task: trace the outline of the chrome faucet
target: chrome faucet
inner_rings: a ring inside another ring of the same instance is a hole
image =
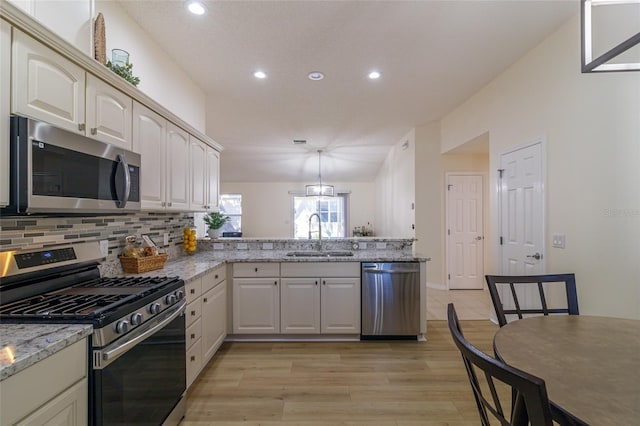
[[[318,236],[319,234],[318,241],[318,250],[322,250],[322,245],[321,241],[322,235],[321,223],[321,219],[318,213],[314,213],[310,215],[308,225],[309,233],[308,238],[310,239],[312,238],[311,233],[311,223],[313,216],[317,217],[318,221]]]

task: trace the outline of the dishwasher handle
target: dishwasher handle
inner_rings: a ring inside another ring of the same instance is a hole
[[[394,269],[366,269],[362,271],[364,272],[362,273],[384,274],[403,274],[416,273],[421,271],[418,269],[392,270]]]

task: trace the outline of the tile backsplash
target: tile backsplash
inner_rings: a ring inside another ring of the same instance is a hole
[[[117,257],[125,243],[124,238],[128,235],[148,235],[161,247],[164,233],[169,233],[169,246],[165,248],[170,257],[182,256],[182,232],[185,227],[193,227],[193,213],[171,213],[142,212],[132,214],[107,216],[67,217],[0,217],[0,251],[46,247],[47,246],[104,240],[108,241],[109,254],[105,263],[110,264],[117,264]]]

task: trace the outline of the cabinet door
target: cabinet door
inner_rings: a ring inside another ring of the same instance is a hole
[[[239,334],[271,334],[280,332],[279,278],[244,278],[233,280],[233,332]]]
[[[320,278],[281,278],[281,285],[280,301],[281,315],[281,333],[286,334],[315,334],[320,333]]]
[[[360,278],[322,278],[321,289],[321,333],[326,334],[360,334],[361,330],[360,323]]]
[[[166,190],[166,145],[167,121],[161,116],[141,104],[133,102],[133,150],[141,155],[141,201],[143,209],[152,210],[159,210],[164,209],[166,202],[165,196]]]
[[[207,203],[207,162],[208,162],[206,145],[199,140],[191,136],[190,139],[190,170],[191,174],[190,179],[191,184],[190,193],[190,211],[205,211],[205,206]]]
[[[168,122],[167,127],[167,173],[166,177],[167,191],[167,209],[186,211],[189,209],[189,158],[190,146],[188,133],[183,130],[172,123]]]
[[[85,73],[83,69],[33,39],[15,28],[13,34],[12,81],[12,112],[42,120],[61,128],[84,135],[85,99]]]
[[[202,339],[199,339],[187,350],[186,355],[186,386],[188,389],[195,380],[200,372],[202,368],[202,358],[201,345]]]
[[[207,201],[205,207],[206,210],[218,209],[219,205],[219,179],[220,155],[217,151],[210,147],[207,147],[207,168],[208,172],[207,181],[208,186],[207,189]]]
[[[86,124],[88,136],[106,143],[115,145],[132,151],[132,99],[128,96],[92,75],[87,73],[86,100]]]
[[[85,378],[68,389],[21,421],[15,424],[16,426],[51,425],[79,425],[86,424],[88,416],[88,380]]]
[[[203,366],[211,359],[226,337],[226,307],[227,303],[226,294],[226,281],[223,281],[202,296],[202,336]],[[205,279],[213,279],[213,277],[208,277]]]
[[[0,96],[0,207],[5,206],[9,204],[9,179],[10,173],[9,150],[10,124],[9,126],[10,102],[10,80],[11,67],[11,26],[5,21],[0,19],[0,92],[3,96]]]

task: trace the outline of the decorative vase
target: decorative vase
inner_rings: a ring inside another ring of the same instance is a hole
[[[220,229],[216,229],[210,228],[208,230],[208,234],[209,238],[214,239],[218,239],[220,236]]]

